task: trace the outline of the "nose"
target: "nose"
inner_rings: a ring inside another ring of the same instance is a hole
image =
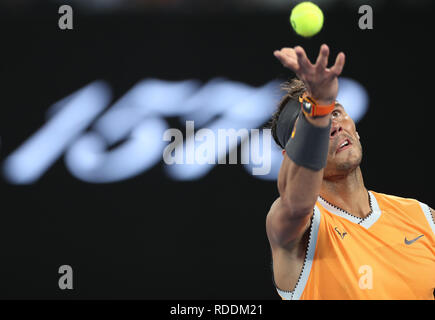
[[[330,138],[334,138],[337,134],[343,130],[343,128],[339,125],[333,125],[331,128],[330,134]]]

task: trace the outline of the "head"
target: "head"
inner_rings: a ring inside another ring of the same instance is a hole
[[[324,179],[331,180],[348,175],[360,166],[362,158],[362,148],[355,124],[346,112],[345,108],[337,101],[334,109],[332,113],[332,119],[329,148],[326,166],[324,170]],[[277,136],[276,127],[279,116],[290,99],[297,100],[299,96],[303,94],[306,90],[303,82],[297,79],[294,79],[283,84],[282,88],[285,92],[285,94],[279,103],[277,109],[273,115],[270,125],[273,137],[275,141],[283,150],[283,156],[285,153],[285,146],[281,145]]]

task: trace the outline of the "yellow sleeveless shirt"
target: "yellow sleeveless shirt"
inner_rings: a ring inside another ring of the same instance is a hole
[[[310,236],[304,264],[294,291],[277,290],[282,299],[390,299],[434,299],[435,277],[435,224],[428,206],[415,200],[402,198],[369,191],[369,195],[372,212],[364,219],[353,216],[336,207],[319,197],[315,207],[309,232]]]

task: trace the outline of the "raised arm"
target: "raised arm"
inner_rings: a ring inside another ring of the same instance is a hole
[[[278,187],[280,198],[273,204],[267,217],[266,224],[267,233],[272,247],[276,246],[288,248],[292,248],[299,241],[309,225],[315,203],[319,194],[323,176],[323,169],[315,170],[306,167],[302,164],[297,164],[287,153],[284,157],[278,178]],[[327,68],[329,52],[328,46],[322,45],[315,65],[310,62],[303,48],[299,47],[291,48],[284,48],[273,53],[283,65],[295,72],[299,79],[304,82],[308,96],[314,98],[319,105],[329,105],[335,101],[338,90],[338,77],[343,69],[345,58],[343,53],[338,54],[335,63],[331,68]],[[308,123],[315,128],[330,128],[331,114],[321,117],[313,118],[309,116],[305,117]],[[328,137],[324,142],[329,145],[329,130]]]

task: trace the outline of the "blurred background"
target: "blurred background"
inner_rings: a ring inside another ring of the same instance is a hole
[[[289,23],[290,11],[298,1],[266,0],[201,1],[197,0],[79,0],[71,1],[1,0],[0,5],[0,82],[1,86],[0,147],[1,180],[0,233],[0,298],[119,299],[278,299],[271,279],[270,252],[265,230],[265,217],[273,201],[277,198],[276,177],[281,160],[279,149],[271,142],[271,169],[268,175],[253,175],[254,164],[167,164],[163,159],[163,151],[172,141],[163,140],[164,131],[171,128],[180,130],[187,153],[186,121],[195,120],[195,131],[209,127],[214,133],[220,128],[262,129],[267,123],[281,95],[279,84],[295,76],[274,59],[273,50],[302,44],[313,61],[322,42],[331,47],[330,63],[341,50],[346,54],[346,63],[340,82],[339,99],[357,123],[364,151],[362,167],[366,185],[370,190],[417,199],[433,207],[432,113],[433,89],[433,6],[431,1],[358,1],[330,0],[314,1],[324,10],[325,22],[322,31],[311,39],[301,38],[293,32]],[[372,5],[374,15],[374,30],[360,30],[358,8],[364,4]],[[58,8],[65,3],[74,9],[73,30],[60,30]],[[59,290],[60,265],[70,265],[74,271],[74,290]],[[238,160],[246,150],[240,146],[244,136],[223,151],[238,150]]]

